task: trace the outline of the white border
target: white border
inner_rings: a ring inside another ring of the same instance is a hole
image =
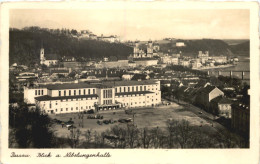
[[[0,87],[1,95],[1,109],[1,155],[0,153],[2,163],[22,163],[87,163],[159,163],[198,163],[202,164],[215,163],[219,164],[228,163],[240,164],[251,163],[258,163],[259,149],[259,65],[259,56],[258,23],[258,6],[257,2],[139,2],[85,2],[36,2],[38,3],[27,2],[5,3],[1,4],[1,40],[0,44],[1,48],[1,61],[0,65],[1,69],[1,89]],[[250,140],[250,149],[184,149],[180,150],[173,149],[169,150],[163,149],[151,149],[147,150],[141,149],[126,150],[114,149],[116,150],[106,149],[23,149],[9,149],[8,146],[8,85],[9,62],[8,58],[9,26],[9,9],[28,9],[93,9],[97,8],[102,9],[120,9],[124,8],[129,9],[250,9],[250,38],[251,44],[250,49],[251,53],[250,60],[250,72],[251,101]],[[53,157],[51,158],[37,158],[35,157],[38,152],[50,152],[55,153],[65,154],[68,152],[94,153],[101,152],[101,153],[108,152],[113,156],[109,158],[91,158],[87,159],[81,158],[66,158],[58,159]],[[14,151],[17,153],[30,153],[32,157],[30,158],[10,158],[10,153]]]

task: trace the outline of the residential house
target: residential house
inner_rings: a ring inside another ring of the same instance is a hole
[[[197,104],[205,109],[205,110],[209,111],[210,107],[210,102],[215,98],[219,96],[224,96],[224,93],[219,89],[215,86],[211,86],[210,85],[206,86],[207,87],[201,89],[200,92],[197,93],[196,100],[196,104]]]
[[[215,98],[211,101],[210,108],[210,112],[220,117],[231,118],[231,108],[232,102],[228,99],[226,97],[220,96]]]

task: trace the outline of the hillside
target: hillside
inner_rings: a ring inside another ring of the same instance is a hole
[[[215,56],[224,55],[232,55],[231,48],[228,44],[221,40],[209,39],[204,39],[200,40],[177,40],[177,41],[184,42],[186,46],[184,47],[176,47],[176,41],[171,42],[172,43],[164,44],[160,45],[160,49],[164,52],[168,52],[168,49],[171,49],[172,53],[177,53],[181,51],[184,55],[187,55],[194,56],[198,54],[198,51],[209,51],[210,55],[210,56],[215,55]]]
[[[41,45],[43,45],[46,54],[50,53],[54,54],[58,54],[60,57],[65,56],[73,56],[78,59],[85,58],[88,60],[92,58],[93,59],[100,59],[104,57],[110,57],[114,59],[126,59],[128,55],[132,53],[132,48],[120,43],[110,43],[101,41],[91,40],[79,40],[76,38],[59,33],[57,34],[49,31],[45,29],[37,28],[27,28],[26,30],[22,30],[14,29],[10,30],[9,35],[9,44],[10,42],[9,51],[9,58],[10,64],[16,63],[20,64],[31,65],[39,62],[40,52]]]
[[[239,43],[241,44],[231,45],[231,49],[234,54],[238,55],[249,56],[250,52],[250,41],[245,41],[247,42]]]
[[[223,41],[227,43],[229,45],[235,45],[243,43],[249,41],[248,39],[224,39]]]

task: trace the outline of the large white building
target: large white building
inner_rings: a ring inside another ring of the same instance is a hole
[[[29,104],[34,104],[44,113],[52,114],[56,114],[87,111],[91,109],[100,110],[109,110],[116,109],[122,107],[132,108],[137,107],[154,106],[160,104],[161,100],[160,81],[150,80],[143,81],[121,81],[105,82],[98,84],[76,83],[68,84],[48,85],[36,87],[24,87],[24,94],[25,102]]]

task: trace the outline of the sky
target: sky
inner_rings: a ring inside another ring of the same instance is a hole
[[[250,14],[248,10],[231,9],[227,10],[219,9],[212,10],[178,9],[141,9],[112,9],[108,10],[94,9],[83,10],[53,9],[14,9],[10,11],[10,27],[16,28],[20,29],[27,26],[38,26],[44,28],[63,28],[81,30],[89,30],[98,35],[119,35],[121,40],[159,40],[165,38],[194,39],[208,38],[217,39],[249,39],[250,34],[249,29],[250,22],[249,18]]]

